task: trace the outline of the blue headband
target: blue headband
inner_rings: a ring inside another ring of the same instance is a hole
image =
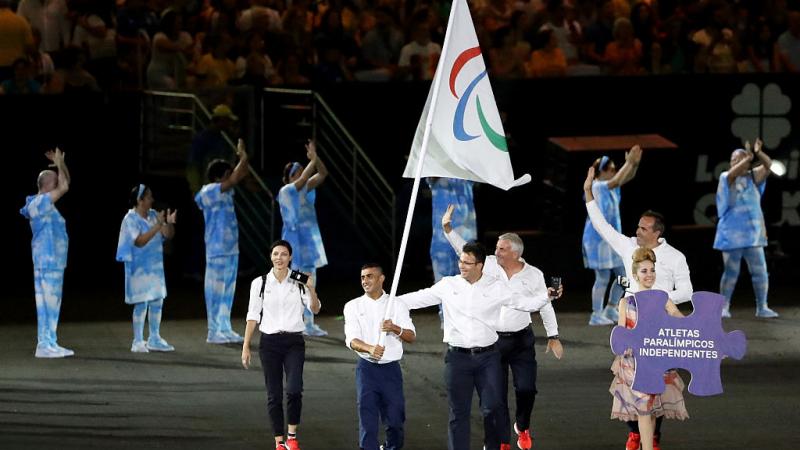
[[[146,188],[144,184],[139,184],[137,197],[137,201],[140,200],[141,200]]]
[[[302,165],[297,162],[293,162],[292,166],[289,173],[289,178],[290,178],[298,171],[302,168]]]
[[[606,165],[608,164],[610,160],[608,156],[603,156],[600,161],[599,168],[600,172],[604,170]]]

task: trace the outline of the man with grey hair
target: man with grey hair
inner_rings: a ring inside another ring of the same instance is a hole
[[[513,375],[516,403],[514,430],[518,437],[517,446],[522,449],[529,449],[533,446],[530,431],[530,420],[537,392],[536,386],[537,363],[535,358],[534,335],[531,325],[530,313],[503,307],[497,325],[498,342],[497,346],[500,353],[503,373],[500,396],[502,404],[497,419],[497,428],[503,427],[507,430],[511,426],[508,405],[508,373],[510,368]],[[533,296],[547,291],[543,273],[538,269],[526,263],[522,256],[524,245],[520,237],[514,233],[506,233],[499,236],[496,246],[494,256],[487,256],[484,267],[484,273],[504,281],[510,290]],[[544,326],[548,336],[546,353],[552,351],[555,357],[561,359],[563,352],[563,348],[558,335],[558,327],[555,313],[551,303],[547,302],[539,311]],[[465,242],[452,228],[452,217],[455,205],[449,205],[441,220],[445,235],[455,251],[459,253]],[[559,285],[556,299],[562,295],[563,288]],[[485,428],[489,428],[492,424],[484,423]]]
[[[57,171],[47,170],[40,172],[37,181],[38,193],[27,197],[25,206],[19,211],[30,223],[33,235],[32,240],[32,255],[34,270],[35,296],[37,315],[37,335],[38,341],[35,353],[36,358],[61,358],[74,355],[73,351],[58,345],[56,331],[58,323],[61,303],[64,271],[67,260],[68,238],[64,219],[54,205],[69,189],[70,176],[65,163],[65,155],[58,147],[53,151],[49,151],[44,155],[51,160]]]

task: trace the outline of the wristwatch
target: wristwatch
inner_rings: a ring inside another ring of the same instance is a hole
[[[559,335],[555,335],[551,336],[548,336],[547,339],[550,340],[559,340]]]

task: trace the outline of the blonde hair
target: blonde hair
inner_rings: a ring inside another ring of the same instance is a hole
[[[651,261],[655,266],[656,260],[656,256],[652,249],[644,247],[639,247],[634,250],[632,257],[632,273],[635,275],[638,270],[641,263],[645,261]]]

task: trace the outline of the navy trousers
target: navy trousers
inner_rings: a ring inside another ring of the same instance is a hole
[[[398,361],[383,364],[373,363],[359,357],[356,369],[356,378],[357,398],[359,417],[359,447],[364,450],[379,450],[378,436],[380,421],[385,424],[386,442],[383,449],[390,450],[398,450],[403,447],[404,439],[405,405],[404,400],[402,372]]]
[[[497,425],[497,416],[500,405],[502,372],[500,364],[500,354],[496,349],[475,354],[464,353],[448,349],[445,359],[445,377],[449,406],[448,450],[468,450],[470,446],[470,421],[473,389],[478,391],[480,409],[485,423],[490,425],[485,429],[484,441],[487,450],[498,450],[501,442],[508,442],[508,430],[504,433]]]
[[[509,368],[512,373],[516,404],[515,421],[520,431],[530,429],[530,420],[537,392],[536,388],[537,368],[534,344],[535,339],[533,329],[529,326],[512,335],[500,335],[496,345],[501,356],[502,381],[500,385],[501,389],[500,399],[501,403],[497,421],[498,426],[510,437],[511,426],[508,399],[508,382]],[[484,427],[488,428],[491,424],[485,422]],[[510,443],[507,439],[502,443]]]

